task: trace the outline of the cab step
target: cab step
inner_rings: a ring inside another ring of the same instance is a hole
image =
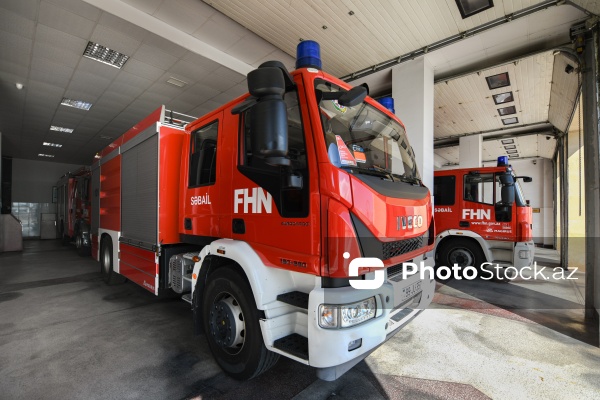
[[[275,340],[273,346],[278,349],[284,352],[305,360],[309,360],[308,347],[308,338],[307,338],[296,333],[293,333],[285,337]]]
[[[308,309],[309,299],[309,294],[297,291],[292,292],[285,293],[277,296],[277,300],[291,305],[303,309]]]
[[[187,302],[191,304],[192,304],[192,297],[191,293],[187,293],[183,295],[182,294],[182,299]]]

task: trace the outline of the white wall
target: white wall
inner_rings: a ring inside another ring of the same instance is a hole
[[[52,189],[56,184],[60,177],[69,172],[73,172],[80,168],[79,165],[20,159],[12,159],[12,196],[11,213],[21,221],[22,233],[23,238],[34,238],[40,236],[41,214],[47,213],[56,214],[56,204],[52,202]]]
[[[18,159],[14,158],[12,162],[12,202],[45,203],[52,203],[52,187],[55,186],[60,177],[69,172],[73,172],[81,167],[80,165],[69,164],[32,160]]]

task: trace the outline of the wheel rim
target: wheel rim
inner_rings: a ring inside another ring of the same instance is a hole
[[[77,235],[76,238],[76,248],[78,248],[78,249],[82,247],[82,239],[81,235]]]
[[[104,273],[107,274],[109,273],[109,266],[112,260],[111,261],[110,253],[107,246],[105,246],[103,250],[102,259],[102,268]]]
[[[458,248],[451,251],[448,257],[451,265],[457,264],[459,267],[473,266],[474,262],[474,257],[472,253],[466,249],[462,248]]]
[[[245,325],[243,313],[238,301],[230,293],[224,292],[215,297],[210,310],[210,334],[217,345],[226,352],[232,355],[238,354],[243,348],[245,341]]]

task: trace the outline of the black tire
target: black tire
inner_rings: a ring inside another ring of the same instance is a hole
[[[126,278],[119,274],[113,271],[113,250],[112,239],[109,237],[107,237],[102,240],[101,244],[100,259],[100,271],[103,279],[105,283],[109,285],[113,285],[126,282]]]
[[[91,248],[90,246],[86,246],[84,245],[83,234],[80,232],[78,232],[75,239],[75,243],[77,250],[78,255],[82,257],[90,256],[91,254]]]
[[[264,344],[259,323],[260,313],[256,306],[250,286],[247,282],[234,267],[226,266],[221,266],[209,275],[207,284],[205,288],[202,309],[202,316],[205,334],[211,351],[215,359],[224,372],[235,379],[246,380],[256,377],[269,369],[278,361],[279,354],[268,351]]]
[[[484,254],[480,246],[472,240],[466,239],[448,239],[443,243],[439,252],[438,263],[437,261],[438,266],[446,266],[451,268],[456,263],[461,267],[472,266],[478,269],[481,269],[481,264],[486,261]]]

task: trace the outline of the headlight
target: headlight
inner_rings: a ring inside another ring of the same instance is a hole
[[[354,303],[342,305],[333,305],[323,304],[319,306],[319,324],[322,328],[326,328],[330,329],[339,327],[344,328],[359,324],[376,316],[376,303],[375,296],[367,299]]]

